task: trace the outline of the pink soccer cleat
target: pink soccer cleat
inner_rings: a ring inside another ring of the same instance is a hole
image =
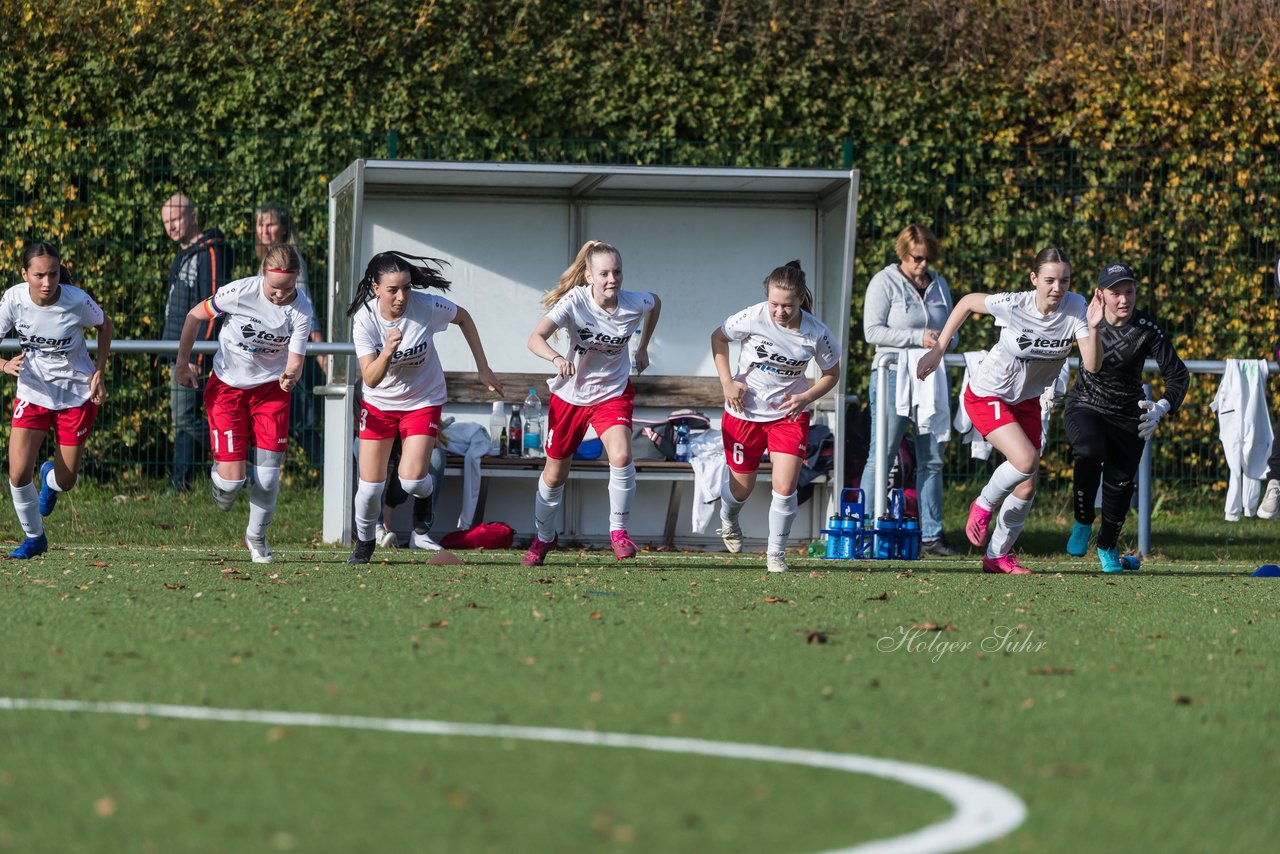
[[[521,562],[521,566],[526,567],[540,566],[544,564],[547,554],[557,548],[558,536],[551,541],[543,541],[535,534],[532,543]]]
[[[984,572],[988,573],[1017,575],[1028,574],[1035,574],[1030,570],[1019,564],[1015,556],[1010,553],[993,558],[984,557],[982,564]]]
[[[635,557],[637,553],[637,546],[625,530],[615,530],[610,533],[611,544],[617,559],[622,560]]]
[[[983,548],[988,538],[990,521],[993,511],[982,508],[975,499],[970,508],[965,530],[968,540],[976,547]]]

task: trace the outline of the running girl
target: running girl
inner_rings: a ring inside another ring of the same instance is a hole
[[[609,463],[610,543],[618,560],[634,557],[638,548],[626,531],[635,491],[635,473],[631,446],[634,387],[629,378],[628,346],[632,336],[644,323],[634,356],[637,373],[643,373],[649,363],[647,349],[660,315],[661,302],[653,293],[622,290],[622,259],[614,246],[590,239],[582,246],[570,267],[561,275],[557,286],[542,299],[548,314],[540,320],[527,342],[531,352],[551,362],[557,373],[548,383],[551,393],[545,444],[546,460],[535,498],[535,536],[521,566],[540,566],[559,541],[553,526],[573,456],[590,425],[602,440]],[[548,340],[559,328],[567,331],[571,348],[568,356],[560,354]]]
[[[104,380],[112,336],[112,321],[88,294],[71,284],[73,278],[61,262],[58,250],[48,243],[32,242],[23,247],[22,274],[25,283],[11,286],[0,299],[0,337],[15,329],[22,348],[18,355],[0,363],[0,371],[17,378],[9,453],[10,496],[26,539],[8,557],[26,560],[48,551],[42,517],[52,514],[60,493],[76,485],[83,457],[83,445],[92,430],[98,407],[107,397]],[[58,444],[53,460],[41,463],[39,493],[31,477],[40,451],[51,426]],[[96,362],[89,358],[84,332],[91,327],[99,330]]]
[[[1104,321],[1099,327],[1100,342],[1105,352],[1098,372],[1081,371],[1068,397],[1064,412],[1065,427],[1074,458],[1074,525],[1066,549],[1072,556],[1086,555],[1095,515],[1094,500],[1101,482],[1102,493],[1102,521],[1097,540],[1097,553],[1103,572],[1113,573],[1125,570],[1118,554],[1118,537],[1128,511],[1145,440],[1149,439],[1162,417],[1180,406],[1190,383],[1187,369],[1151,315],[1136,309],[1137,281],[1130,267],[1116,263],[1103,268],[1096,283],[1104,305]],[[1155,403],[1145,399],[1142,384],[1143,365],[1147,358],[1155,358],[1163,377],[1165,396]]]
[[[766,299],[730,317],[711,336],[712,354],[725,396],[722,433],[729,474],[721,490],[721,536],[729,553],[740,553],[744,536],[738,520],[741,508],[753,491],[761,458],[767,448],[772,464],[772,485],[766,565],[769,572],[783,572],[789,568],[785,558],[786,544],[797,510],[796,492],[801,466],[806,455],[811,414],[807,406],[829,392],[840,379],[840,358],[830,330],[810,313],[813,301],[798,260],[773,270],[764,281]],[[730,368],[729,341],[741,341],[736,373]],[[811,388],[806,380],[807,366],[813,359],[822,373]]]
[[[435,484],[429,468],[440,425],[442,406],[447,398],[444,372],[432,338],[452,324],[459,326],[475,360],[479,379],[501,398],[503,386],[489,367],[474,320],[465,309],[442,297],[423,292],[428,287],[447,292],[451,283],[441,275],[439,260],[390,251],[377,254],[370,261],[347,313],[353,320],[352,335],[364,385],[359,418],[359,480],[355,497],[355,525],[356,543],[348,564],[368,564],[376,547],[376,526],[381,514],[391,452],[397,436],[403,445],[397,470],[400,488],[417,500],[431,497]]]
[[[300,261],[296,248],[278,243],[265,252],[262,274],[231,282],[187,313],[173,374],[176,384],[194,389],[198,381],[190,366],[191,351],[200,327],[216,317],[226,316],[219,335],[219,345],[204,395],[214,461],[211,471],[211,489],[216,506],[227,512],[246,483],[250,443],[255,449],[249,492],[249,519],[244,540],[254,563],[271,563],[275,560],[266,541],[266,529],[274,514],[279,487],[280,471],[288,439],[290,395],[302,371],[313,311],[307,297],[296,288]]]
[[[918,376],[923,379],[938,367],[950,341],[971,313],[993,315],[1001,335],[971,380],[963,398],[966,412],[983,437],[1006,457],[971,506],[965,533],[974,546],[987,548],[982,563],[984,572],[1029,575],[1031,571],[1020,564],[1011,551],[1025,523],[1034,497],[1042,430],[1040,395],[1053,384],[1073,346],[1078,340],[1083,369],[1096,372],[1102,364],[1102,345],[1094,331],[1103,320],[1102,296],[1097,292],[1088,304],[1080,295],[1069,292],[1071,269],[1065,251],[1050,247],[1038,253],[1030,279],[1035,290],[1000,294],[972,293],[962,298],[952,311],[931,352],[919,359]],[[996,507],[1000,508],[994,532],[987,543],[991,517]]]

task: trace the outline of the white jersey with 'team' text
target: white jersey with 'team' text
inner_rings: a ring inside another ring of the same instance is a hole
[[[1018,403],[1041,395],[1047,387],[1054,384],[1075,342],[1090,336],[1087,318],[1087,303],[1080,294],[1067,293],[1056,311],[1041,315],[1035,304],[1035,290],[987,295],[985,305],[1001,329],[999,339],[983,361],[976,375],[970,377],[970,387],[976,396],[998,398],[1008,404]]]
[[[70,409],[84,404],[91,397],[91,380],[96,367],[87,350],[84,331],[104,323],[104,312],[86,292],[71,285],[61,284],[56,302],[49,306],[38,306],[31,299],[29,285],[25,282],[10,287],[0,299],[0,337],[15,330],[25,356],[22,372],[17,376],[17,398],[54,410]]]
[[[442,405],[446,402],[447,394],[443,369],[433,339],[434,335],[445,330],[457,315],[457,305],[444,297],[415,290],[408,294],[408,303],[402,316],[393,321],[386,321],[380,314],[376,298],[367,302],[353,317],[352,338],[358,358],[381,353],[388,332],[393,328],[399,328],[403,336],[397,350],[392,356],[385,376],[376,387],[364,386],[363,399],[378,410],[401,412]]]
[[[213,365],[214,372],[223,383],[238,389],[249,389],[278,379],[287,366],[290,352],[305,356],[313,311],[307,296],[298,290],[293,301],[286,305],[275,305],[263,294],[263,276],[252,276],[228,283],[202,304],[210,317],[225,316]]]
[[[800,326],[793,330],[778,325],[771,319],[768,302],[760,302],[728,318],[720,328],[728,339],[742,341],[734,379],[744,383],[748,389],[744,397],[744,412],[732,414],[741,419],[754,422],[771,422],[786,416],[784,395],[804,393],[810,387],[805,375],[811,359],[825,372],[840,362],[833,335],[827,326],[807,311],[802,311]]]
[[[547,381],[550,391],[567,402],[577,405],[589,405],[620,396],[625,391],[630,371],[629,341],[654,305],[654,297],[652,293],[620,290],[615,310],[611,315],[592,300],[590,285],[583,285],[572,289],[553,306],[547,315],[557,327],[565,330],[570,340],[570,351],[567,357],[576,372],[570,377],[556,376]]]

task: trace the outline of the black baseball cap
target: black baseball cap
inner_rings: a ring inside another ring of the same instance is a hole
[[[1098,289],[1106,289],[1124,281],[1132,281],[1137,283],[1137,277],[1129,267],[1121,263],[1115,263],[1107,266],[1099,273],[1097,284]]]

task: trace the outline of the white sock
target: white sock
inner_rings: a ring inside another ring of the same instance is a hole
[[[734,498],[731,489],[731,482],[727,478],[722,482],[720,495],[721,501],[720,514],[723,527],[730,527],[736,524],[742,507],[746,501],[740,501]]]
[[[987,549],[987,557],[994,558],[1007,554],[1011,551],[1025,524],[1034,496],[1023,500],[1011,494],[1001,504]]]
[[[635,467],[633,462],[623,467],[610,466],[608,489],[610,504],[610,531],[626,530],[629,520],[629,515],[636,490]]]
[[[556,538],[555,521],[556,514],[559,508],[564,489],[564,484],[554,487],[549,487],[539,476],[538,487],[535,502],[535,525],[538,538],[545,542],[551,542]]]
[[[432,495],[434,487],[433,480],[429,474],[422,479],[412,480],[401,477],[399,479],[401,487],[407,494],[416,498],[426,498]]]
[[[34,482],[29,483],[22,487],[16,487],[10,481],[10,490],[13,503],[18,519],[26,537],[38,537],[44,533],[43,522],[39,512],[39,492]]]
[[[359,478],[354,500],[354,512],[355,534],[357,539],[363,541],[374,539],[376,526],[382,507],[382,500],[385,489],[385,482],[370,482]]]
[[[65,488],[59,485],[56,478],[56,469],[51,467],[44,480],[45,484],[52,490],[58,492],[63,492],[68,491],[73,488],[78,480],[78,476],[72,480],[72,483]]]
[[[785,553],[786,545],[797,510],[798,500],[795,492],[785,496],[773,491],[769,512],[769,529],[767,553],[772,554]]]
[[[1006,460],[993,473],[989,481],[978,497],[979,506],[987,510],[1000,506],[1019,484],[1031,478],[1035,473],[1023,473]]]
[[[266,529],[274,515],[279,487],[280,467],[253,465],[253,481],[250,486],[249,501],[250,506],[247,533],[249,539],[257,541],[265,540]]]

